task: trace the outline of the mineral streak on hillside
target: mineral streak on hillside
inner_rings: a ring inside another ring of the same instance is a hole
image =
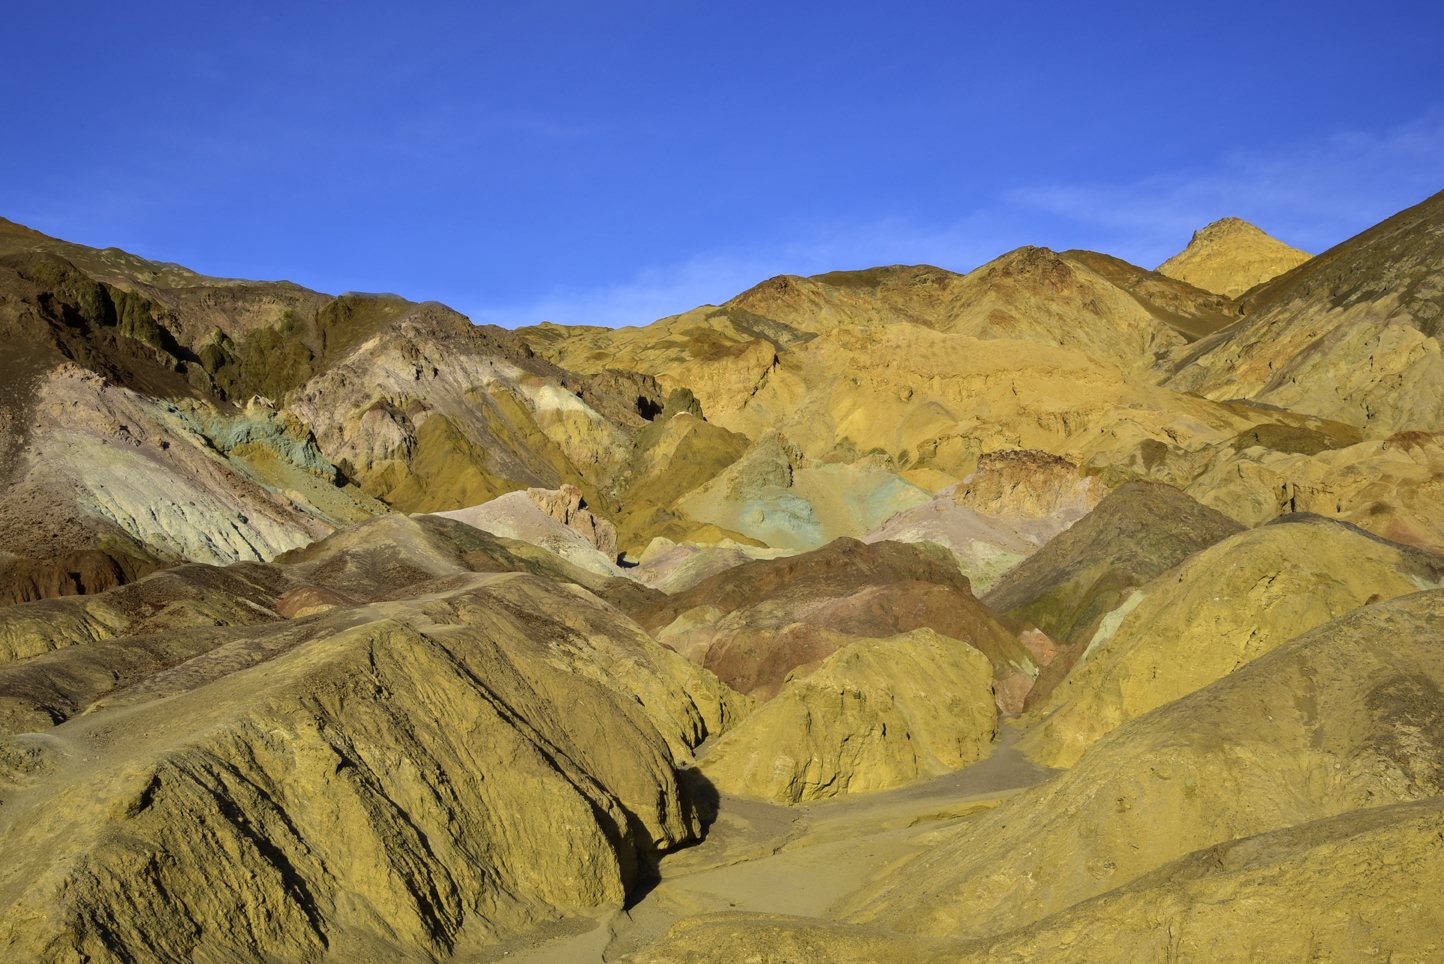
[[[1096,252],[1021,247],[964,274],[921,264],[778,278],[641,328],[486,328],[435,302],[203,276],[180,266],[63,242],[0,219],[0,958],[20,962],[641,961],[1247,961],[1278,958],[1433,960],[1444,954],[1438,822],[1444,782],[1444,372],[1440,356],[1442,194],[1310,259],[1234,218],[1204,228],[1156,272]]]

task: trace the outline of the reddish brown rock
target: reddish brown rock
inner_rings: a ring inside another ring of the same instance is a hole
[[[636,615],[639,622],[665,643],[712,670],[732,688],[763,700],[774,697],[791,674],[802,674],[855,638],[883,639],[923,627],[967,643],[987,655],[994,669],[995,695],[1003,712],[1018,712],[1035,675],[1037,663],[1027,647],[972,595],[968,580],[946,556],[919,546],[888,542],[869,544],[840,538],[820,550],[781,559],[753,561],[723,572]]]

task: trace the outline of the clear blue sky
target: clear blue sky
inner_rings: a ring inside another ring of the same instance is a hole
[[[4,14],[5,144],[0,153],[0,214],[71,241],[116,246],[216,275],[289,279],[324,291],[367,290],[443,301],[484,322],[639,323],[729,296],[770,275],[922,261],[964,271],[1022,243],[1100,249],[1151,267],[1184,245],[1195,227],[1235,214],[1302,248],[1315,252],[1444,187],[1444,2],[1361,3],[569,3],[49,3],[8,4]]]

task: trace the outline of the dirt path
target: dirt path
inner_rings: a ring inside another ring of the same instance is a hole
[[[927,847],[937,833],[1048,777],[1053,772],[1029,763],[1016,748],[1017,732],[1004,725],[992,756],[959,772],[897,790],[849,796],[835,801],[790,807],[722,797],[718,818],[703,843],[663,858],[660,882],[630,907],[597,920],[584,919],[561,923],[547,936],[539,935],[490,950],[475,962],[505,961],[509,964],[602,964],[651,944],[679,920],[705,912],[736,910],[828,917],[845,913],[848,900],[864,887]]]

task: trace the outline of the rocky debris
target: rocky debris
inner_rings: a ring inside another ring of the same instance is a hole
[[[1288,642],[1215,683],[1123,725],[1092,746],[1069,771],[1020,794],[958,829],[857,901],[849,919],[918,935],[984,938],[1006,934],[1125,885],[1197,851],[1358,811],[1439,796],[1444,789],[1444,652],[1437,643],[1444,628],[1444,590],[1431,590],[1360,608]],[[1412,871],[1375,862],[1371,871],[1393,894],[1419,893]],[[1222,852],[1203,853],[1193,866],[1218,865]],[[1283,903],[1261,917],[1298,909]]]
[[[593,409],[624,429],[636,431],[644,428],[665,409],[668,397],[654,378],[637,372],[612,369],[584,378],[579,397]],[[518,342],[518,347],[530,350],[523,342]],[[576,378],[570,372],[562,376]]]
[[[367,600],[424,594],[432,585],[444,585],[447,579],[468,573],[524,572],[580,586],[628,614],[652,606],[666,597],[629,579],[591,572],[544,548],[525,541],[494,536],[462,522],[437,515],[400,516],[391,514],[341,531],[331,537],[278,558],[297,579],[342,595]]]
[[[50,553],[119,547],[142,559],[192,560],[221,564],[244,560],[263,561],[343,526],[388,510],[339,477],[333,465],[321,454],[307,427],[292,416],[259,407],[242,413],[189,397],[168,402],[110,384],[91,372],[72,365],[55,367],[34,385],[34,429],[12,470],[9,501],[0,510],[0,527],[12,552],[43,560]]]
[[[1095,477],[1083,477],[1074,463],[1057,456],[1035,450],[1002,450],[984,454],[979,459],[977,470],[953,490],[953,502],[990,517],[1009,523],[1037,545],[1042,545],[1089,513],[1110,491]]]
[[[1050,700],[1031,707],[1030,718],[1038,723],[1023,743],[1030,757],[1047,766],[1071,766],[1090,744],[1123,723],[1214,682],[1304,632],[1366,604],[1444,585],[1444,558],[1388,542],[1345,524],[1300,513],[1224,539],[1133,591],[1117,614],[1106,617]]]
[[[1308,261],[1312,256],[1271,237],[1250,223],[1237,218],[1227,217],[1214,222],[1195,232],[1184,250],[1157,267],[1158,273],[1225,296],[1232,299]]]
[[[1029,695],[1028,707],[1038,706],[1066,676],[1104,620],[1127,604],[1135,589],[1183,561],[1186,557],[1240,531],[1242,527],[1226,516],[1200,505],[1169,485],[1131,481],[1104,498],[1093,511],[997,581],[982,598],[989,607],[1035,627],[1053,639],[1070,644],[1040,674]]]
[[[531,488],[526,491],[526,496],[551,518],[577,531],[602,554],[614,560],[617,556],[617,530],[611,523],[594,515],[585,506],[585,501],[581,491],[573,486],[565,486],[557,490]]]
[[[852,792],[885,789],[956,770],[985,756],[998,727],[989,658],[970,645],[923,628],[891,638],[851,641],[814,666],[792,671],[778,694],[715,744],[699,764],[702,771],[722,792],[787,804],[832,797]]]
[[[777,559],[752,561],[724,571],[635,614],[638,621],[660,641],[713,671],[732,688],[766,701],[781,691],[790,673],[821,661],[858,638],[883,639],[924,627],[972,646],[988,657],[992,665],[994,697],[1003,712],[1018,712],[1038,670],[1029,649],[972,596],[967,580],[942,548],[886,542],[869,545],[850,539],[840,539],[817,551]]]

